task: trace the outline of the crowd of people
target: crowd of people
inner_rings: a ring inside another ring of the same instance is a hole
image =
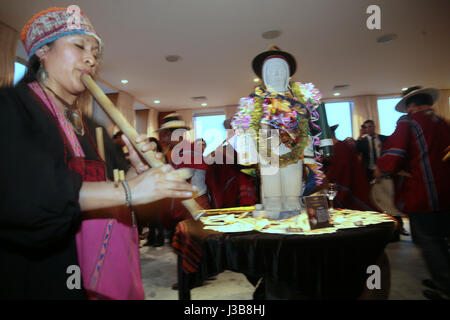
[[[75,31],[66,25],[68,14],[65,8],[51,8],[34,16],[24,28],[21,36],[30,59],[27,73],[17,86],[0,90],[0,107],[1,148],[6,156],[1,159],[0,192],[3,196],[0,206],[0,299],[145,299],[139,257],[139,229],[149,228],[147,245],[163,246],[165,235],[171,241],[177,223],[192,216],[180,202],[191,197],[204,209],[254,205],[260,203],[258,171],[238,165],[236,151],[226,147],[227,141],[214,152],[223,155],[223,163],[208,164],[203,156],[206,143],[202,139],[191,142],[185,139],[188,127],[177,113],[167,115],[158,130],[159,140],[140,136],[135,142],[145,142],[142,151],[154,150],[158,159],[170,164],[151,169],[140,157],[128,138],[119,133],[112,139],[105,135],[106,160],[102,162],[92,135],[98,125],[80,112],[77,99],[86,89],[80,78],[83,73],[95,74],[102,54],[102,41],[85,15],[81,13],[81,22]],[[416,239],[421,248],[432,278],[424,283],[429,288],[423,292],[429,299],[448,299],[450,295],[450,260],[448,248],[450,200],[448,196],[449,162],[442,160],[449,151],[450,125],[432,111],[439,90],[414,87],[407,91],[396,108],[407,115],[399,119],[396,131],[389,137],[377,135],[373,120],[368,120],[363,124],[360,139],[340,141],[333,134],[333,156],[324,160],[326,182],[336,183],[338,190],[335,206],[342,208],[382,211],[370,198],[370,183],[390,176],[395,182],[395,201],[400,211],[408,215]],[[76,290],[67,285],[68,269],[74,266],[80,267],[81,285],[75,284]],[[305,195],[315,192],[313,171],[305,176]],[[113,182],[112,168],[126,170],[126,180]],[[176,177],[177,169],[188,169],[192,176],[187,182]],[[129,154],[120,154],[125,145]],[[229,130],[229,119],[223,126]]]

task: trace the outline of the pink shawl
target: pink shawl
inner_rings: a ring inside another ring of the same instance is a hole
[[[145,296],[141,275],[139,248],[139,242],[137,228],[132,226],[131,215],[123,217],[119,220],[113,219],[92,219],[83,221],[79,230],[76,235],[77,251],[84,287],[90,299],[144,300]],[[70,125],[54,101],[45,93],[36,81],[28,85],[42,100],[57,120],[71,147],[77,160],[84,161],[84,153],[75,133]],[[84,175],[83,181],[87,180]],[[93,180],[100,181],[98,178]],[[93,181],[91,176],[89,180]]]

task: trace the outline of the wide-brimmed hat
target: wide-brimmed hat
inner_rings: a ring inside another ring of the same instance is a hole
[[[406,100],[415,95],[420,94],[426,94],[432,97],[433,103],[433,104],[436,103],[439,98],[440,92],[438,89],[432,88],[423,88],[419,86],[415,86],[417,87],[412,87],[408,89],[403,93],[403,97],[402,98],[397,104],[395,107],[395,110],[402,113],[406,113],[406,107],[407,109],[406,103],[405,105]]]
[[[163,130],[170,129],[185,129],[190,130],[190,129],[181,118],[179,114],[177,113],[172,113],[170,114],[165,116],[162,120],[162,124],[160,128],[156,130],[155,131],[155,132],[159,132]]]
[[[263,52],[258,55],[253,59],[252,66],[253,70],[258,77],[262,79],[262,67],[265,61],[269,58],[274,58],[276,57],[284,59],[288,63],[290,71],[290,77],[296,72],[296,61],[294,57],[290,54],[281,50],[281,49],[276,46],[271,46],[268,51]]]
[[[21,39],[29,58],[41,47],[62,37],[73,34],[86,34],[92,36],[97,39],[99,47],[99,52],[101,55],[102,49],[102,40],[96,32],[87,16],[78,7],[74,8],[57,8],[53,7],[40,12],[33,16],[24,27],[21,34]]]

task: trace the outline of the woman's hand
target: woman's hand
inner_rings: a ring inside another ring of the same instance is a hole
[[[169,165],[165,165],[160,167],[151,169],[146,171],[133,179],[129,180],[129,184],[131,189],[132,199],[132,204],[137,206],[139,205],[143,205],[158,201],[164,198],[191,198],[196,190],[194,186],[181,179],[184,174],[180,174],[181,170],[175,170]]]
[[[132,165],[135,169],[137,174],[139,175],[146,171],[150,169],[147,163],[144,161],[125,135],[122,135],[122,138],[129,152],[129,159]],[[137,144],[147,141],[142,147],[141,150],[143,152],[151,151],[155,151],[157,147],[156,143],[152,142],[148,142],[148,138],[144,135],[140,135],[136,140]],[[155,152],[156,158],[164,162],[164,157],[162,153]]]
[[[196,191],[194,186],[184,181],[192,175],[187,169],[174,170],[170,165],[166,165],[156,168],[150,169],[141,174],[131,179],[127,179],[131,194],[131,203],[137,211],[138,218],[146,222],[153,214],[158,207],[157,202],[165,198],[192,198]],[[79,199],[81,211],[83,212],[83,219],[98,219],[115,218],[117,214],[121,214],[126,203],[125,189],[120,186],[116,186],[111,182],[89,182],[85,181],[82,185]]]

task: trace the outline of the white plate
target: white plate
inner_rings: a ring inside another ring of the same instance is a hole
[[[219,226],[208,226],[204,227],[204,229],[213,230],[220,232],[226,233],[237,232],[246,232],[254,230],[255,226],[251,224],[239,222],[240,223],[235,223],[227,225]]]

